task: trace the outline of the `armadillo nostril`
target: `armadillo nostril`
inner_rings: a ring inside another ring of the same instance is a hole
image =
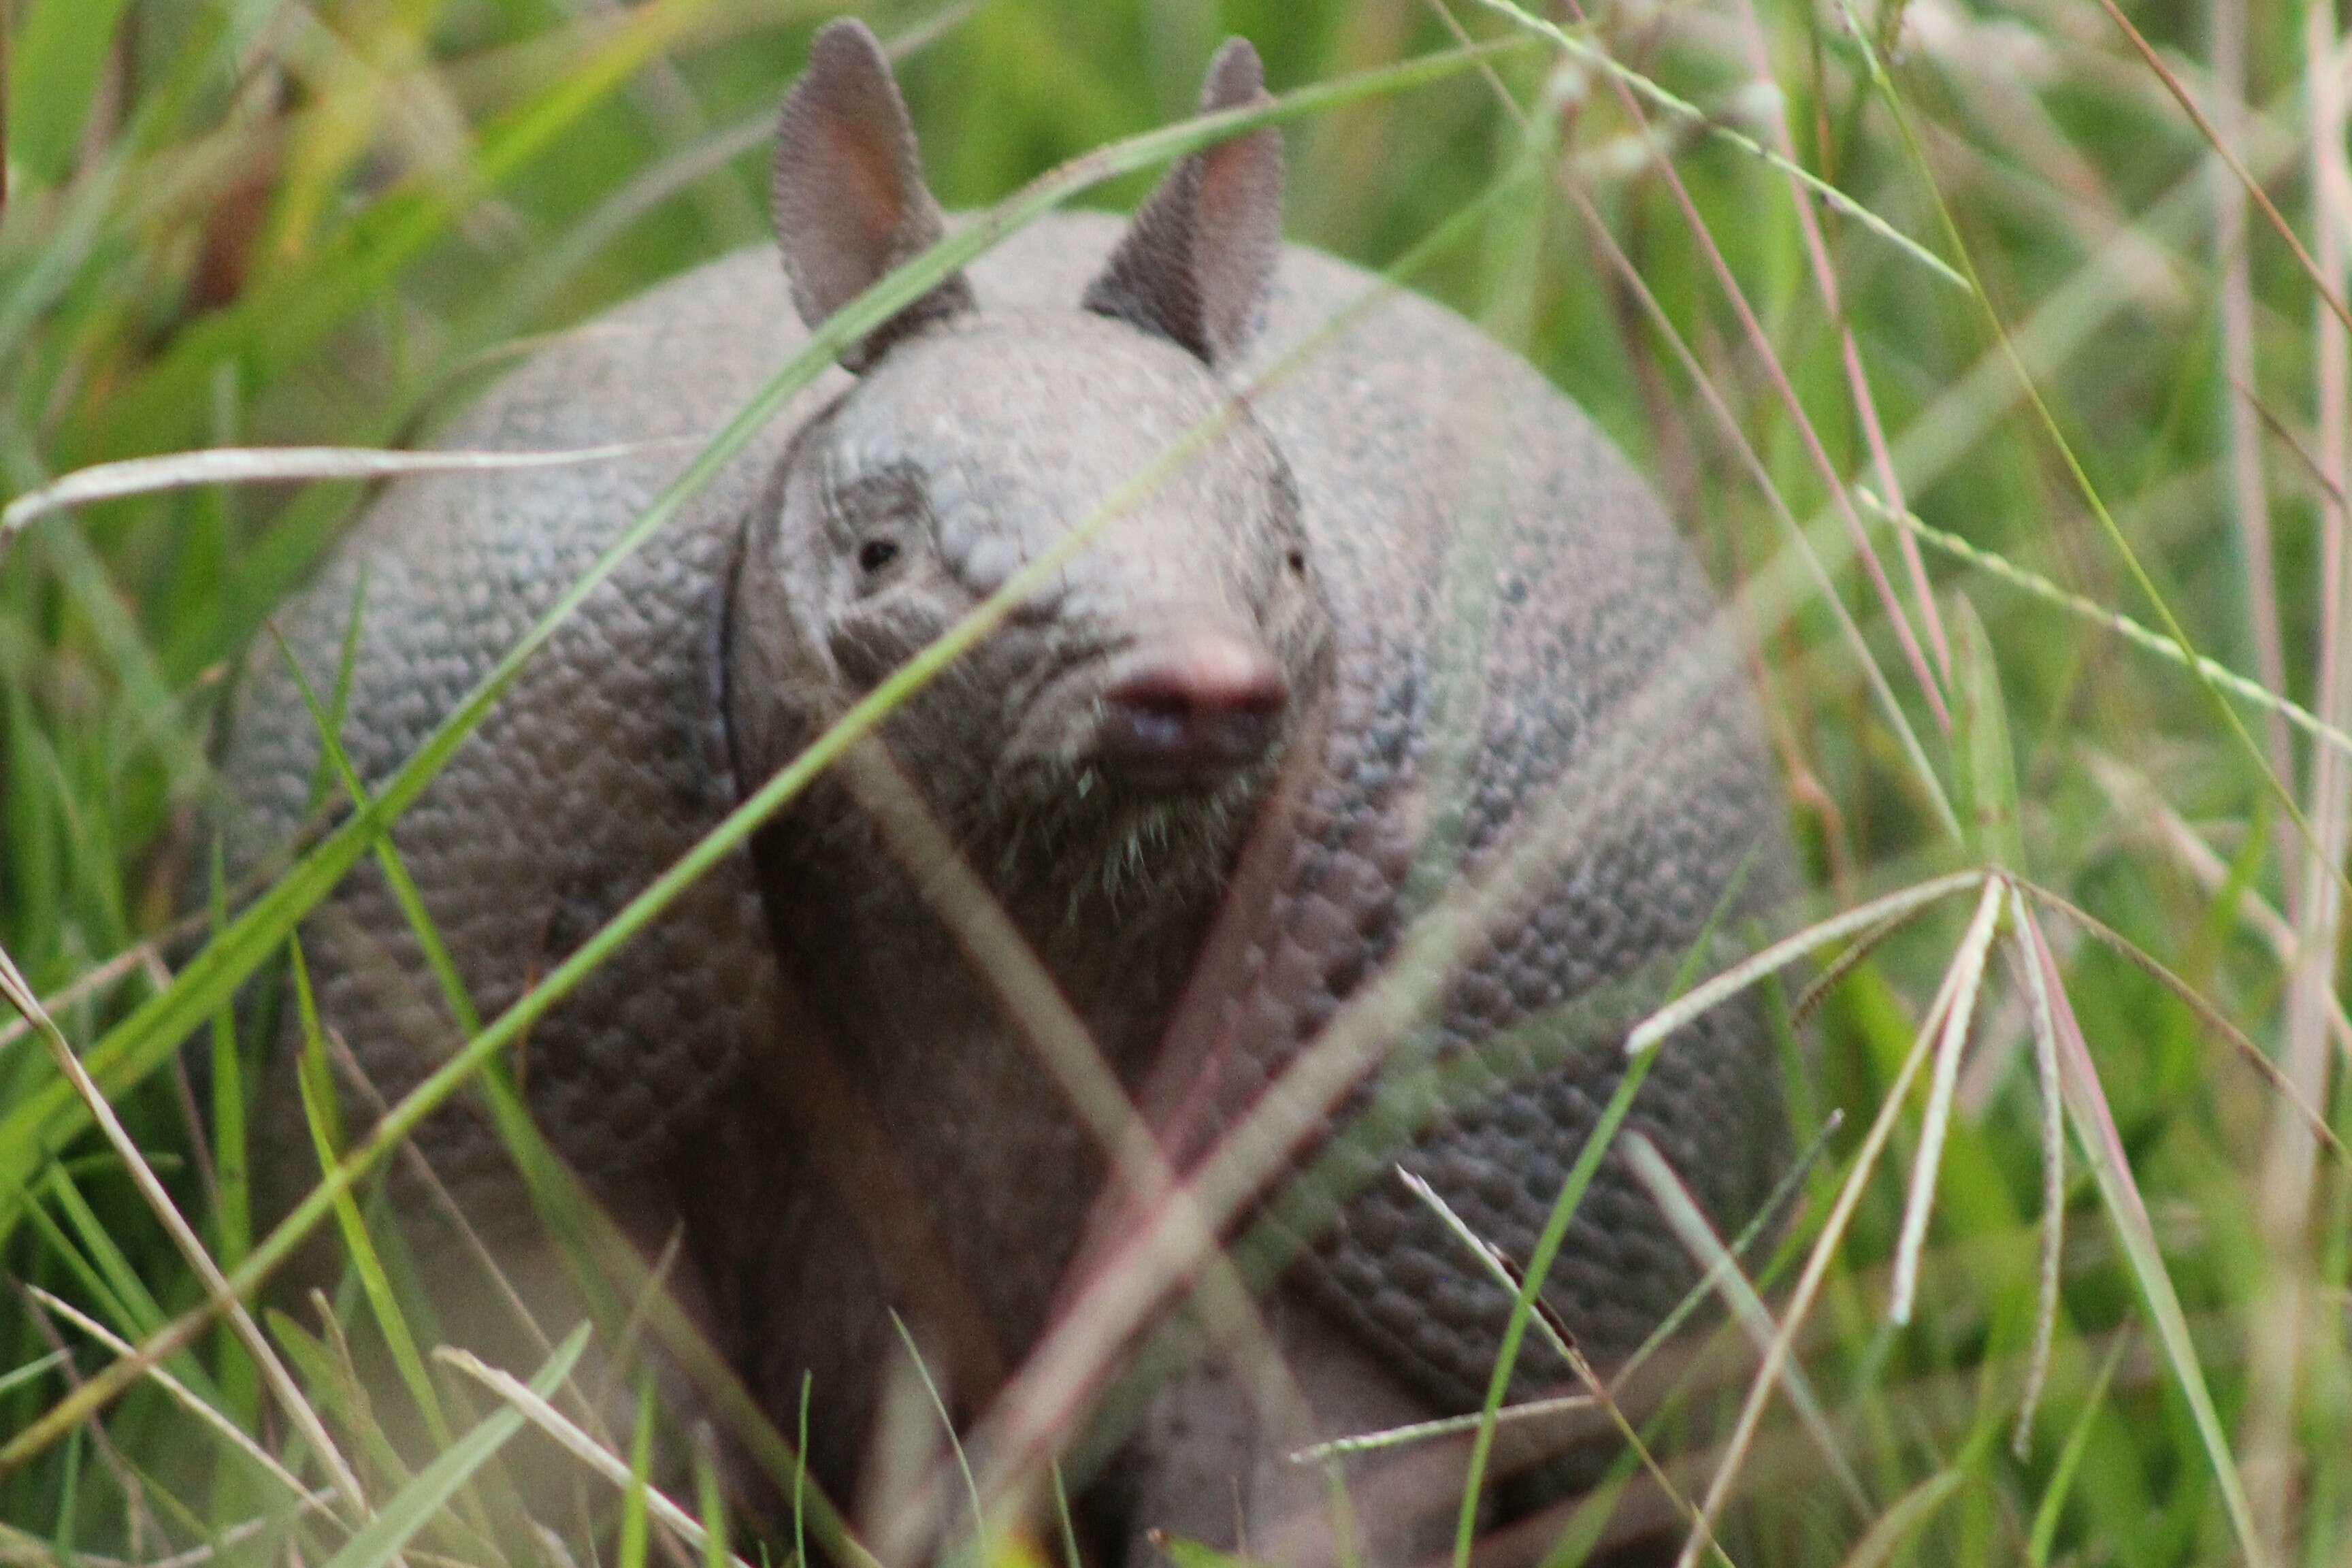
[[[1097,741],[1102,761],[1133,784],[1152,791],[1210,788],[1261,758],[1277,734],[1289,695],[1287,680],[1271,655],[1252,641],[1226,634],[1194,633],[1151,645],[1127,658],[1101,693],[1104,715]]]

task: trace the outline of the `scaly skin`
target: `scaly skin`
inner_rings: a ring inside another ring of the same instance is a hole
[[[1133,1086],[1161,1110],[1179,1159],[1196,1158],[1396,951],[1412,917],[1547,833],[1529,874],[1447,976],[1423,1047],[1451,1059],[1633,970],[1672,964],[1750,863],[1736,914],[1783,888],[1787,856],[1777,792],[1702,577],[1642,481],[1569,401],[1457,317],[1408,294],[1391,294],[1251,401],[1251,415],[1290,466],[1331,631],[1325,742],[1263,921],[1175,1083],[1150,1065],[1216,901],[1214,885],[1132,923],[1028,921],[1044,957]],[[532,1110],[553,1142],[599,1190],[653,1227],[683,1214],[718,1338],[788,1428],[803,1369],[817,1370],[820,1468],[838,1486],[853,1476],[871,1406],[887,1272],[774,1105],[746,1088],[746,1069],[790,1055],[776,1021],[795,992],[927,1204],[951,1268],[989,1278],[981,1308],[991,1353],[1012,1365],[1034,1337],[1083,1229],[1100,1166],[1054,1089],[940,937],[888,868],[844,851],[838,792],[820,792],[762,839],[768,875],[732,860],[540,1026],[524,1074]],[[715,822],[740,794],[726,705],[729,574],[793,432],[851,384],[831,371],[572,618],[394,834],[483,1012],[501,1007]],[[686,459],[668,447],[623,463],[395,484],[282,626],[312,681],[326,690],[360,573],[368,585],[344,739],[364,776],[380,779]],[[803,338],[771,252],[711,263],[575,331],[506,382],[445,438],[453,447],[553,447],[709,433]],[[1507,1301],[1371,1152],[1345,1169],[1337,1214],[1295,1266],[1292,1289],[1433,1410],[1475,1405]],[[1488,1091],[1451,1108],[1402,1156],[1496,1247],[1523,1259],[1620,1068],[1614,1037],[1588,1022],[1581,1036],[1514,1047]],[[1633,1116],[1727,1228],[1755,1211],[1783,1145],[1777,1072],[1755,1016],[1731,1007],[1670,1043]],[[304,928],[325,1011],[387,1094],[412,1084],[447,1030],[399,915],[371,869],[357,873]],[[1546,1293],[1598,1362],[1623,1353],[1696,1277],[1631,1177],[1611,1160],[1585,1200]],[[236,835],[247,861],[296,826],[315,752],[308,721],[270,651],[241,696],[224,765],[251,812]],[[1071,310],[1121,231],[1114,219],[1047,217],[971,269],[982,312]],[[1295,247],[1283,252],[1265,328],[1226,380],[1244,385],[1378,284],[1355,268]],[[460,1110],[435,1119],[423,1147],[483,1213],[510,1212],[495,1137]],[[881,985],[916,991],[898,1017],[959,1023],[920,1039],[864,1021]],[[1530,1345],[1521,1383],[1556,1380],[1563,1370]],[[841,956],[898,942],[904,964]]]

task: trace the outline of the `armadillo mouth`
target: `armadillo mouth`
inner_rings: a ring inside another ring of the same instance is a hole
[[[1050,889],[1068,898],[1072,916],[1089,910],[1118,911],[1210,886],[1222,876],[1263,782],[1238,775],[1216,789],[1148,793],[1089,763],[1039,770],[1025,774],[1016,794],[997,802],[994,863],[1001,886]]]
[[[1051,888],[1076,897],[1072,908],[1123,908],[1159,894],[1214,884],[1277,764],[1289,726],[1283,711],[1258,714],[1231,724],[1186,724],[1179,715],[1160,730],[1147,705],[1108,703],[1105,694],[1135,667],[1132,659],[1114,655],[1089,658],[1055,675],[1030,695],[982,811],[1001,885]]]

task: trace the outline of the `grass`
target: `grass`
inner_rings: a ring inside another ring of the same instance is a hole
[[[1130,202],[1161,160],[1222,128],[1179,122],[1215,38],[1240,30],[1261,45],[1291,145],[1291,236],[1412,279],[1524,351],[1637,458],[1733,602],[1815,885],[1809,929],[1776,958],[1829,963],[1790,1078],[1801,1135],[1842,1113],[1753,1310],[1723,1326],[1662,1419],[1619,1384],[1595,1387],[1632,1434],[1610,1483],[1493,1548],[1565,1563],[1621,1508],[1735,1563],[2340,1563],[2352,1549],[2352,1201],[2338,968],[2352,684],[2342,590],[2347,437],[2343,47],[2327,7],[1769,7],[1731,0],[1548,11],[1506,0],[908,0],[866,12],[893,38],[942,199],[1015,218],[1060,199]],[[704,1451],[653,1413],[608,1431],[566,1374],[582,1343],[551,1323],[534,1365],[490,1369],[436,1342],[376,1176],[427,1100],[344,1127],[315,1093],[311,1131],[337,1175],[305,1203],[345,1274],[312,1315],[199,1310],[254,1289],[294,1237],[255,1233],[240,1096],[195,1094],[184,1056],[238,1083],[230,994],[425,780],[460,727],[268,889],[215,888],[205,851],[207,728],[223,672],[354,513],[364,468],[302,486],[198,481],[0,523],[0,975],[23,1021],[0,1034],[0,1556],[13,1561],[533,1562],[525,1426],[563,1449],[555,1526],[577,1561],[725,1561],[724,1503]],[[761,238],[764,127],[825,5],[796,0],[13,0],[6,16],[8,205],[0,214],[0,496],[97,464],[196,447],[409,446],[531,342],[698,259]],[[448,975],[478,1068],[730,837],[719,837],[517,1012],[481,1021]],[[1048,1346],[1019,1437],[1039,1463],[1103,1352],[1087,1339]],[[1330,1072],[1414,1004],[1408,963],[1332,1029]],[[993,1511],[1023,1477],[983,1465],[957,1480],[958,1509]],[[865,302],[873,320],[955,259],[935,254]],[[1206,1237],[1187,1208],[1154,1233],[1167,1261]],[[847,731],[754,804],[771,809],[852,741]],[[835,1527],[810,1495],[777,1550]],[[1701,981],[1637,1040],[1730,988]],[[1801,1373],[1806,1419],[1758,1365]]]

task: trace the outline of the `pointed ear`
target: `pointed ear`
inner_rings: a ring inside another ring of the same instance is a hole
[[[1139,213],[1084,300],[1086,309],[1128,321],[1175,342],[1212,365],[1223,364],[1244,346],[1255,327],[1280,248],[1283,162],[1279,133],[1269,125],[1188,155],[1173,168]],[[1199,105],[1202,113],[1267,103],[1259,58],[1247,40],[1234,37],[1221,49],[1209,69]]]
[[[814,42],[808,67],[782,110],[772,185],[772,210],[795,307],[812,331],[887,271],[919,253],[945,232],[940,210],[924,183],[911,124],[878,41],[861,22],[847,18],[826,26]],[[861,372],[892,342],[918,328],[971,307],[972,294],[963,274],[956,273],[841,356],[845,368]]]

